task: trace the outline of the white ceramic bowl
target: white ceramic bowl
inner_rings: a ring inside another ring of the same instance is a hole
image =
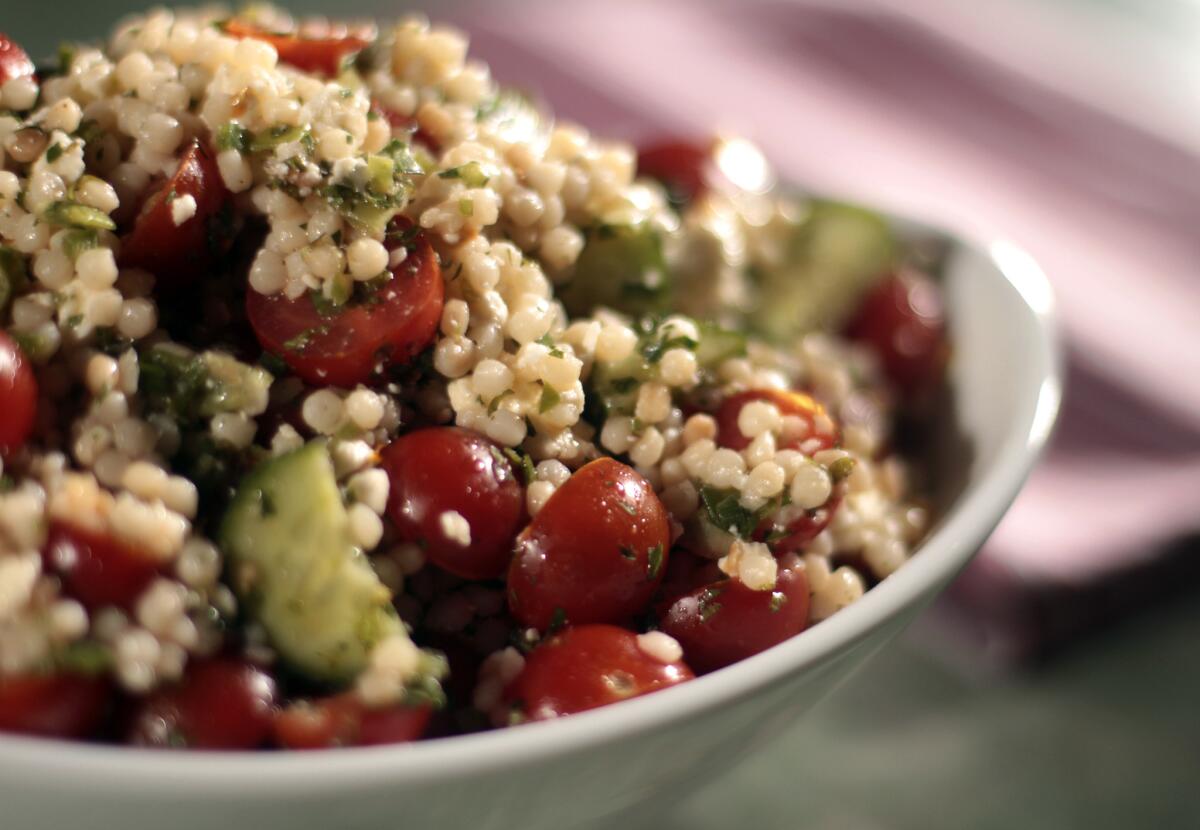
[[[939,461],[946,511],[911,561],[852,606],[793,639],[738,664],[679,687],[559,721],[427,743],[311,753],[172,753],[0,737],[0,826],[11,829],[190,830],[194,828],[320,830],[411,828],[561,830],[612,817],[696,787],[778,733],[897,634],[971,558],[1009,506],[1048,437],[1060,399],[1060,372],[1050,289],[1034,261],[1007,242],[983,247],[954,242],[945,276],[946,300],[955,351]]]

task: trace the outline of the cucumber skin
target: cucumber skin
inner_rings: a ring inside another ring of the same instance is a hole
[[[221,524],[219,540],[228,559],[232,585],[247,614],[265,627],[270,641],[288,666],[315,682],[333,685],[346,684],[365,668],[371,648],[386,637],[406,632],[391,603],[391,594],[374,573],[367,558],[351,540],[348,519],[324,441],[317,441],[262,464],[244,478]]]

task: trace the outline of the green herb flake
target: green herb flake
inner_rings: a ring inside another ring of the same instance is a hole
[[[45,210],[43,218],[51,224],[60,226],[87,229],[107,230],[111,231],[116,230],[116,225],[112,218],[100,210],[77,202],[66,200],[62,200],[53,203]]]
[[[219,151],[235,150],[244,154],[249,148],[252,136],[248,130],[236,122],[228,122],[218,129],[215,138],[216,145]]]
[[[622,558],[631,561],[635,561],[637,557],[636,552],[631,548],[624,545],[620,545],[618,550]]]
[[[855,468],[856,462],[854,458],[849,456],[840,457],[830,465],[829,472],[831,477],[835,483],[842,481],[849,477]]]
[[[721,610],[722,606],[718,600],[724,590],[724,586],[717,586],[704,589],[699,596],[698,609],[701,622],[708,622]]]
[[[537,343],[544,346],[549,349],[550,356],[556,358],[562,358],[566,355],[559,346],[554,341],[548,332],[541,337],[537,339]]]
[[[562,629],[566,624],[566,615],[565,610],[561,607],[555,607],[546,634],[548,636]]]
[[[664,560],[664,549],[661,544],[657,544],[648,550],[647,559],[647,579],[652,580],[657,579],[661,572]]]
[[[778,612],[788,600],[787,596],[783,592],[776,591],[772,593],[769,604],[769,610],[773,613]]]
[[[45,152],[45,156],[47,163],[52,164],[60,158],[64,152],[64,148],[61,144],[55,143],[49,146]]]
[[[561,401],[561,395],[554,389],[550,385],[543,383],[538,409],[540,414],[544,414],[554,408]]]
[[[536,479],[536,472],[534,463],[529,455],[512,448],[507,447],[503,449],[504,456],[512,462],[514,466],[522,471],[526,486]]]

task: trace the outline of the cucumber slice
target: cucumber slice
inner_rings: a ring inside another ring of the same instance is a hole
[[[271,642],[290,666],[316,682],[339,684],[349,681],[365,668],[371,648],[385,638],[406,632],[391,603],[391,592],[379,579],[362,551],[353,543],[348,519],[325,442],[317,441],[260,465],[243,480],[223,520],[219,536],[223,549],[231,562],[232,584],[249,614],[265,628]]]
[[[879,214],[851,205],[828,201],[816,201],[796,229],[785,264],[778,269],[759,274],[759,306],[751,315],[751,325],[770,339],[782,340],[822,327],[835,327],[843,322],[867,287],[892,265],[896,252],[896,240],[886,221]]]
[[[589,230],[584,248],[577,261],[569,282],[561,288],[558,296],[571,316],[586,316],[599,307],[605,307],[636,316],[667,311],[670,306],[671,286],[660,234],[648,225],[602,225]]]

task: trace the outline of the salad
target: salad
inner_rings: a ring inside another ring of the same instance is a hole
[[[405,742],[560,717],[682,683],[760,652],[837,613],[906,563],[929,520],[899,423],[918,418],[940,383],[948,351],[938,292],[917,251],[871,211],[783,191],[754,145],[734,137],[664,142],[638,150],[559,121],[523,92],[497,84],[458,32],[413,16],[385,25],[298,21],[269,6],[238,11],[156,11],[122,22],[102,45],[72,44],[38,67],[8,36],[0,47],[0,731],[168,748],[289,750]]]

